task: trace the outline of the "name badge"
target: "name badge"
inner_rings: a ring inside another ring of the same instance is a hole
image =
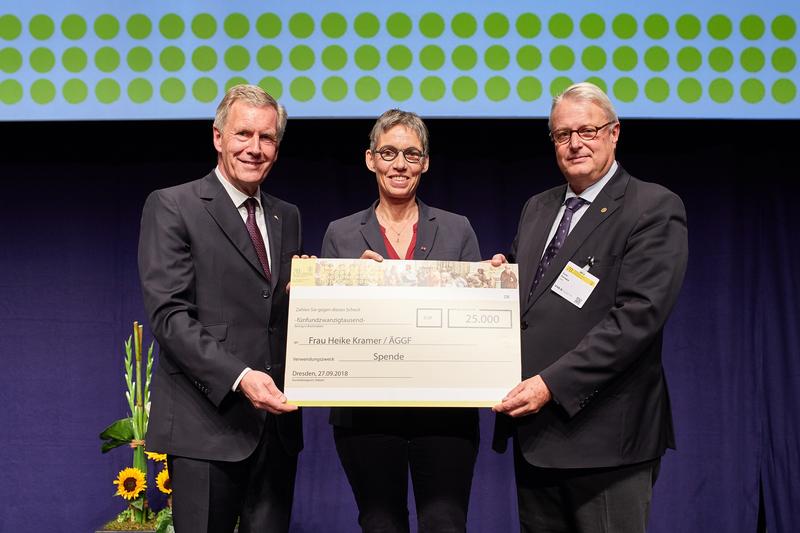
[[[574,263],[570,261],[559,275],[557,279],[550,289],[577,307],[581,308],[594,290],[600,279],[589,273],[588,268],[584,269],[579,267]]]

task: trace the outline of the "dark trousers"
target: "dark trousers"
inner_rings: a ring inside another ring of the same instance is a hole
[[[259,532],[287,532],[289,527],[297,463],[297,456],[286,453],[276,432],[273,415],[268,415],[261,441],[249,458],[239,462],[209,461],[176,456],[167,456],[173,491],[173,517],[176,533],[232,533],[238,517],[240,533]]]
[[[478,448],[478,435],[446,435],[416,434],[412,432],[376,432],[334,426],[334,437],[338,454],[352,488],[359,511],[359,523],[364,533],[380,533],[409,532],[409,525],[407,500],[408,474],[410,468],[418,519],[419,533],[465,532],[468,503],[474,466]]]
[[[515,442],[515,468],[521,533],[645,533],[647,524],[653,487],[657,478],[660,465],[660,458],[642,463],[609,468],[569,469],[540,468],[529,464],[521,454]]]

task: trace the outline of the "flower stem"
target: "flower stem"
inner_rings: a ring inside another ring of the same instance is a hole
[[[140,441],[145,438],[145,414],[142,399],[142,341],[143,327],[134,321],[133,331],[134,343],[136,382],[136,400],[133,413],[132,413],[135,437]],[[138,469],[147,477],[147,467],[144,444],[141,443],[134,447],[134,454],[133,463],[134,467]],[[141,502],[141,510],[134,508],[134,515],[139,523],[144,523],[146,519],[146,494],[142,494],[139,498]]]
[[[142,391],[141,374],[142,352],[142,333],[143,327],[136,322],[134,322],[134,329],[133,333],[135,344],[136,377],[136,407],[142,407]]]

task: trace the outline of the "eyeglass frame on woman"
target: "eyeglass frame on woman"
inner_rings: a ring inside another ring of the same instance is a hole
[[[584,141],[591,141],[595,139],[601,130],[607,127],[607,126],[617,124],[617,121],[610,121],[600,126],[584,125],[577,129],[560,129],[555,131],[550,131],[549,134],[550,139],[557,145],[564,144],[570,141],[573,133],[577,133],[580,139]],[[559,141],[555,137],[560,134],[568,134],[563,140]],[[591,134],[591,138],[584,135],[585,134]]]
[[[405,149],[398,149],[393,146],[384,146],[372,152],[373,154],[377,154],[382,160],[389,162],[394,161],[401,152],[406,162],[410,164],[420,164],[422,160],[426,157],[425,153],[414,147],[410,147]],[[390,158],[385,157],[384,152],[388,151],[386,150],[395,152],[394,156]],[[418,152],[419,158],[415,160],[409,160],[409,154],[413,158]],[[412,154],[406,152],[410,150]]]

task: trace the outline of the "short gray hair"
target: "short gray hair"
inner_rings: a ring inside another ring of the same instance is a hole
[[[553,98],[548,123],[548,128],[552,129],[552,116],[556,106],[564,100],[587,101],[593,103],[602,109],[606,117],[607,121],[617,123],[619,122],[617,114],[611,101],[603,90],[596,85],[589,82],[580,82],[570,86],[560,94]]]
[[[370,152],[376,151],[378,141],[381,134],[386,132],[392,128],[399,125],[407,127],[417,135],[422,145],[422,149],[423,155],[427,156],[429,152],[429,137],[428,130],[422,119],[416,113],[395,109],[390,109],[382,114],[377,120],[372,129],[370,135]]]
[[[263,89],[256,85],[240,84],[232,87],[228,90],[217,108],[213,127],[222,132],[226,123],[229,112],[234,103],[240,101],[248,105],[256,107],[270,107],[276,110],[277,116],[277,124],[276,139],[279,144],[284,133],[288,117],[285,108]]]

